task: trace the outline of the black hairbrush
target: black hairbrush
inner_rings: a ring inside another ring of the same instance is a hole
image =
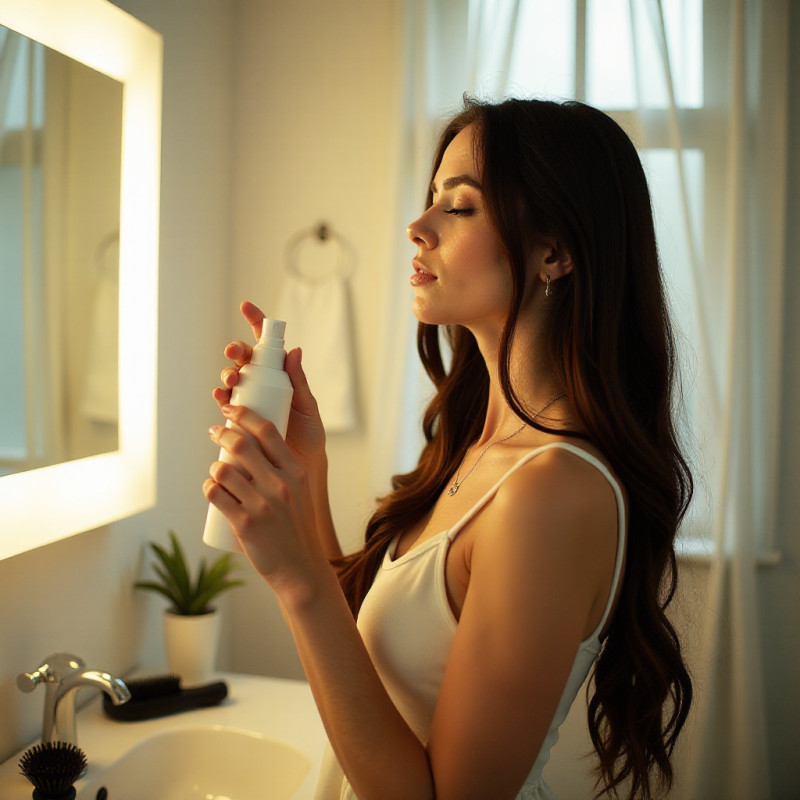
[[[181,712],[194,708],[215,705],[221,702],[227,695],[227,685],[221,681],[184,689],[180,685],[180,679],[173,674],[146,678],[125,680],[132,698],[122,705],[114,706],[105,694],[103,697],[103,709],[106,715],[117,721],[139,721]]]
[[[19,765],[21,772],[35,787],[33,794],[34,800],[74,800],[76,793],[73,785],[87,765],[85,754],[75,745],[60,741],[52,743],[42,743],[27,750],[20,759]]]

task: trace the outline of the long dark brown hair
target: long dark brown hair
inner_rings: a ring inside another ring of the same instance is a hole
[[[487,212],[507,251],[513,285],[509,314],[500,344],[500,382],[507,402],[519,417],[538,430],[587,439],[603,453],[626,488],[629,502],[627,561],[619,602],[590,682],[587,723],[598,758],[598,789],[647,800],[672,786],[671,754],[691,704],[692,687],[675,630],[664,612],[675,594],[677,577],[674,539],[693,492],[691,475],[681,451],[672,416],[673,393],[677,386],[676,354],[658,259],[649,191],[638,155],[628,136],[606,114],[580,103],[512,99],[493,105],[466,98],[463,110],[447,124],[439,141],[431,174],[435,174],[448,143],[466,126],[475,126],[476,156]],[[483,425],[489,394],[489,375],[472,333],[457,325],[444,330],[453,355],[446,369],[437,326],[419,324],[417,350],[437,392],[422,417],[425,443],[416,469],[393,478],[391,493],[382,499],[367,526],[365,548],[339,562],[341,582],[353,613],[357,614],[391,538],[419,522],[432,507]],[[510,352],[526,284],[526,254],[538,236],[552,237],[570,253],[574,269],[555,283],[545,332],[552,366],[575,410],[578,431],[553,430],[536,421],[510,378]]]

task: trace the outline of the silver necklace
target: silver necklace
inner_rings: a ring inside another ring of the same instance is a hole
[[[447,491],[448,496],[455,495],[463,483],[469,476],[476,467],[488,450],[495,445],[501,443],[510,439],[517,435],[526,427],[527,423],[523,423],[519,428],[506,436],[489,443],[482,451],[472,466],[462,478],[460,478],[460,472],[466,459],[466,455],[460,464],[454,481]],[[565,391],[555,396],[533,415],[534,420],[545,410],[557,400],[565,396]]]

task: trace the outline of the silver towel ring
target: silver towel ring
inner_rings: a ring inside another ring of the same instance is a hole
[[[343,239],[325,222],[320,222],[318,225],[298,231],[288,241],[285,249],[288,271],[305,281],[312,283],[337,275],[343,278],[348,277],[352,271],[352,262],[348,265],[348,249]],[[311,274],[300,267],[299,256],[303,243],[308,240],[316,240],[321,243],[331,242],[336,245],[338,252],[336,262],[331,269],[321,274]]]

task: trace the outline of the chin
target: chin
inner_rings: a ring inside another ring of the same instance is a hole
[[[447,316],[429,307],[415,299],[412,305],[412,311],[417,320],[422,323],[432,325],[444,325],[455,324],[454,321]]]

